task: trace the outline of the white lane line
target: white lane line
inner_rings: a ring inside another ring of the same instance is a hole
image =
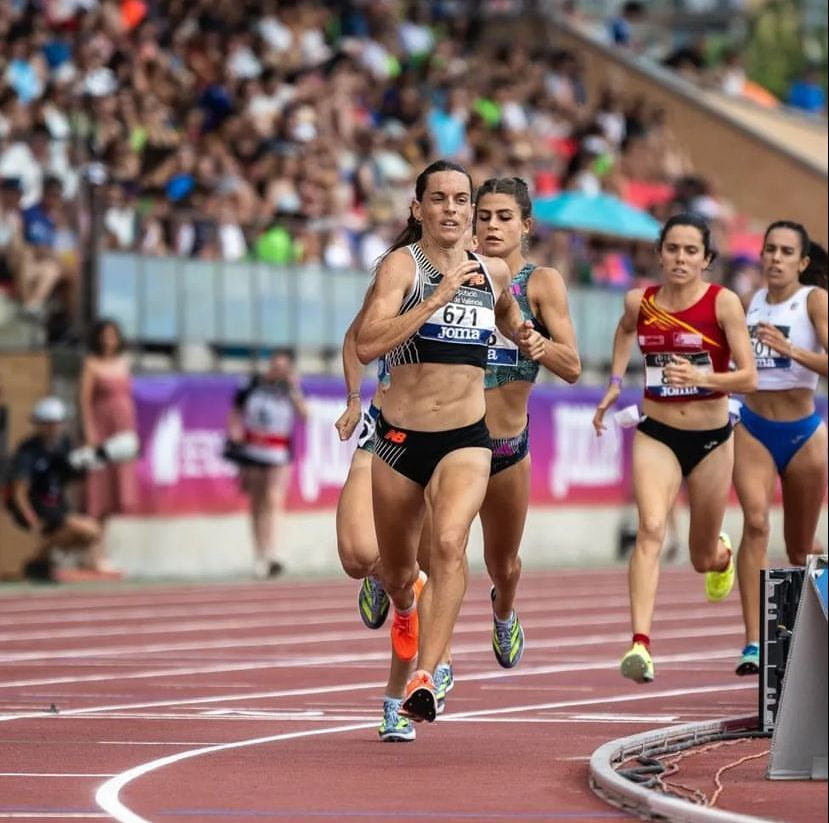
[[[0,777],[35,777],[58,778],[86,778],[109,777],[115,776],[114,773],[46,773],[24,772],[0,772]]]
[[[147,605],[148,601],[160,608],[165,606],[176,607],[183,613],[199,605],[232,606],[235,601],[250,603],[260,601],[263,606],[271,606],[279,602],[287,602],[287,598],[296,597],[298,602],[308,602],[309,598],[320,601],[324,598],[345,597],[347,578],[341,577],[322,585],[315,584],[316,590],[297,580],[275,585],[255,583],[250,585],[228,586],[207,582],[203,585],[198,584],[185,588],[148,588],[137,590],[120,586],[109,595],[100,594],[84,598],[78,591],[64,590],[59,596],[52,598],[29,593],[18,597],[0,597],[5,614],[47,613],[51,615],[63,615],[68,617],[70,612],[86,609],[93,611],[92,618],[101,618],[99,611],[137,608],[150,609]],[[355,592],[358,583],[354,580]]]
[[[185,760],[208,754],[235,749],[315,736],[330,735],[371,728],[377,725],[375,721],[371,723],[364,723],[268,736],[203,747],[173,754],[138,765],[110,779],[100,786],[95,795],[96,803],[120,823],[151,823],[127,807],[120,801],[119,794],[126,785],[149,773]],[[542,708],[568,708],[574,706],[591,706],[665,697],[683,696],[716,692],[743,690],[756,687],[751,684],[740,684],[726,686],[713,686],[619,695],[602,698],[593,698],[584,700],[510,707],[504,710],[513,713],[532,711]],[[475,711],[441,716],[438,722],[455,722],[488,717],[503,712],[488,710]]]
[[[217,673],[225,673],[266,669],[291,668],[321,665],[335,665],[378,661],[387,659],[388,651],[364,653],[360,655],[344,654],[325,657],[293,659],[255,663],[226,663],[209,666],[168,669],[161,668],[134,672],[119,672],[91,675],[82,675],[0,682],[0,688],[9,688],[126,680]],[[565,648],[569,646],[587,646],[623,642],[630,636],[623,632],[615,635],[606,635],[565,638],[558,640],[534,641],[533,648]],[[663,639],[691,639],[697,637],[711,637],[709,628],[676,632],[664,632],[659,636]],[[737,624],[718,626],[718,634],[722,637],[732,634],[739,634],[743,628]],[[480,652],[479,645],[455,646],[454,654],[459,657],[469,653]],[[16,717],[0,714],[0,722]],[[698,660],[698,654],[696,658],[683,658],[687,662]],[[24,716],[39,716],[40,713],[32,713]],[[664,663],[668,658],[659,658]],[[525,666],[519,672],[527,671]]]
[[[110,815],[96,812],[51,812],[47,811],[29,812],[4,812],[0,811],[0,819],[32,819],[36,820],[53,819],[109,819]]]
[[[46,629],[9,631],[0,634],[0,643],[12,643],[36,640],[52,640],[127,636],[177,634],[203,631],[208,632],[262,628],[270,628],[276,633],[300,626],[344,624],[354,625],[354,617],[351,611],[339,606],[334,609],[317,610],[311,615],[300,617],[292,616],[288,627],[277,616],[266,614],[261,608],[251,611],[257,617],[246,619],[224,611],[219,619],[209,613],[205,620],[165,620],[156,612],[150,616],[159,621],[155,624],[149,616],[136,626],[119,624],[114,626],[92,625],[74,628],[59,628],[52,626]],[[618,618],[610,612],[613,608],[627,605],[627,600],[619,599],[617,603],[603,601],[603,612],[583,617],[556,617],[556,625],[599,625],[618,622]],[[547,602],[522,604],[521,611],[522,623],[532,628],[534,624],[525,616],[540,612],[547,618],[543,623],[535,623],[537,627],[548,627],[551,616],[561,613],[569,615],[573,613],[573,603],[554,608]],[[687,619],[689,612],[682,607],[698,605],[698,598],[689,598],[687,602],[677,601],[660,611],[660,624]],[[465,607],[462,618],[490,617],[492,609],[488,606]],[[736,608],[728,612],[706,615],[700,618],[713,620],[738,614]],[[194,613],[179,616],[193,618]]]
[[[150,600],[156,608],[176,607],[182,615],[202,604],[233,608],[234,604],[259,602],[269,608],[294,596],[306,606],[310,598],[317,604],[333,598],[344,597],[352,604],[359,582],[342,575],[327,580],[314,581],[295,580],[266,584],[251,582],[241,582],[228,585],[209,581],[179,587],[151,586],[133,588],[123,584],[109,593],[86,596],[76,591],[66,590],[55,596],[27,592],[23,595],[0,596],[4,615],[19,615],[44,613],[60,616],[61,622],[71,618],[69,612],[87,609],[96,612],[89,615],[93,619],[101,618],[99,611],[139,609],[150,614],[153,608],[146,605]],[[549,598],[549,585],[560,586],[570,579],[584,580],[584,571],[563,569],[551,574],[531,571],[522,584],[522,595]],[[584,591],[581,596],[591,599],[619,593],[619,582],[626,580],[624,568],[592,571],[589,592]],[[489,588],[483,574],[477,572],[472,578],[471,591],[485,598]],[[665,572],[665,586],[660,596],[670,597],[668,576]]]
[[[120,823],[151,823],[122,804],[118,796],[123,787],[134,780],[148,773],[180,761],[211,753],[286,740],[354,731],[376,727],[376,720],[370,723],[364,723],[262,737],[194,749],[166,756],[134,767],[110,779],[100,786],[95,795],[95,803]]]
[[[374,642],[378,636],[363,629],[355,629],[351,631],[338,631],[307,633],[300,632],[290,636],[239,638],[228,638],[214,641],[194,639],[177,643],[144,643],[116,646],[101,646],[79,647],[0,654],[0,664],[20,663],[40,660],[101,658],[99,657],[176,652],[256,648],[268,647],[303,646],[321,643]],[[726,617],[736,617],[736,613],[730,615],[709,613],[702,620],[698,616],[698,610],[687,610],[672,615],[672,619],[687,624],[692,619],[696,625],[704,625],[706,621],[719,625]],[[478,622],[466,621],[455,628],[455,635],[491,632],[492,623],[490,619]],[[535,646],[578,645],[585,641],[580,637],[570,637],[553,640],[538,641]],[[575,616],[568,619],[556,619],[556,627],[568,627],[590,625],[590,618]],[[525,629],[548,629],[551,621],[547,618],[539,621],[521,619]],[[602,615],[593,618],[599,625],[618,624],[618,618]],[[689,636],[712,633],[710,628],[687,630],[698,633]],[[663,635],[670,637],[670,632]]]
[[[224,663],[220,665],[170,669],[153,669],[136,672],[114,672],[105,674],[83,675],[0,682],[0,688],[26,687],[65,684],[71,684],[166,677],[182,677],[195,674],[220,674],[233,672],[308,666],[371,662],[388,659],[388,650],[354,655],[336,655],[324,658],[308,658],[297,660],[270,661],[259,663]],[[583,646],[622,642],[628,639],[629,634],[621,633],[617,635],[601,635],[592,639],[586,637],[564,638],[560,640],[538,641],[532,645],[539,648],[550,647],[558,649],[571,645]],[[688,639],[695,637],[710,637],[710,630],[675,632],[665,632],[659,636],[666,640]],[[742,630],[741,626],[734,624],[730,626],[718,626],[718,634],[723,637],[729,634],[739,634]],[[459,657],[468,653],[476,653],[481,650],[475,646],[456,646],[454,653]],[[0,715],[0,722],[17,719],[16,715]],[[524,666],[509,676],[519,676],[528,671],[528,667]],[[44,712],[31,712],[18,717],[40,717]],[[683,658],[683,662],[698,662],[699,652],[696,656]],[[660,657],[660,663],[670,662],[671,658]],[[506,677],[507,672],[498,672],[499,676]],[[722,657],[727,656],[733,652],[723,652]],[[706,658],[712,657],[706,651]]]
[[[215,605],[128,606],[119,608],[119,601],[114,602],[103,616],[96,611],[80,611],[76,613],[47,610],[30,619],[20,619],[6,615],[4,600],[4,627],[22,626],[64,626],[70,623],[92,622],[96,624],[135,620],[140,621],[169,618],[177,620],[216,616],[228,618],[246,615],[291,615],[308,610],[308,597],[294,598],[293,589],[291,594],[276,601],[272,599],[260,601],[246,599],[236,603],[229,599],[217,600]],[[551,600],[549,592],[529,593],[522,589],[520,601],[521,615],[528,611],[537,611],[569,613],[583,601],[588,607],[600,602],[603,609],[627,607],[629,602],[623,590],[618,586],[608,592],[586,591]],[[351,611],[354,607],[355,598],[338,592],[331,596],[315,599],[313,611],[317,613]],[[694,592],[684,589],[657,605],[660,612],[677,605],[699,605],[700,597]],[[490,607],[488,601],[480,605],[477,598],[470,598],[464,605],[461,616],[474,613],[489,614]]]
[[[63,710],[56,716],[42,711],[0,716],[0,722],[45,717],[53,718],[86,717],[93,714],[166,707],[204,705],[214,703],[226,703],[248,700],[317,695],[374,689],[385,687],[385,681],[363,682],[241,694],[235,693],[202,697],[85,707]],[[491,680],[503,680],[544,675],[607,669],[615,669],[618,664],[618,657],[598,661],[538,666],[523,665],[519,668],[510,670],[487,670],[483,672],[464,674],[462,680],[472,682]],[[691,662],[699,660],[699,651],[659,656],[660,665]],[[706,650],[706,659],[713,660],[733,657],[733,648]],[[389,656],[384,652],[383,659]]]
[[[520,706],[509,706],[484,711],[480,710],[453,713],[439,718],[442,722],[453,722],[477,719],[482,715],[487,717],[523,712],[568,708],[580,706],[622,703],[663,698],[681,697],[696,694],[756,690],[756,683],[725,684],[659,691],[651,691],[646,688],[633,693],[628,693],[607,697],[531,704]]]

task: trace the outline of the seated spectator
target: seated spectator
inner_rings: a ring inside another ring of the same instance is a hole
[[[107,248],[122,251],[130,251],[134,249],[137,243],[138,223],[138,215],[135,205],[135,189],[133,184],[116,182],[111,184],[106,188],[105,203],[105,209],[103,218],[104,238],[104,243]]]
[[[646,14],[645,7],[639,0],[628,0],[622,6],[620,11],[608,21],[608,31],[611,42],[616,45],[637,51],[641,49],[641,42],[639,37],[638,28],[645,19]]]
[[[12,178],[1,178],[0,183],[0,289],[19,293],[19,281],[23,252],[23,227],[20,206],[21,187],[19,180]]]
[[[57,397],[48,397],[36,402],[32,412],[33,433],[19,444],[11,459],[10,475],[5,494],[7,508],[18,526],[37,535],[39,539],[34,555],[24,564],[23,575],[29,579],[45,581],[55,580],[57,571],[52,555],[52,549],[79,550],[83,567],[105,575],[118,576],[104,557],[101,526],[95,519],[72,511],[67,494],[67,486],[84,475],[94,465],[89,450],[75,450],[64,428],[68,416],[65,404]]]
[[[24,295],[24,303],[39,317],[44,317],[45,303],[52,295],[59,281],[63,289],[63,304],[54,315],[57,320],[51,334],[52,338],[65,336],[76,323],[79,297],[79,262],[72,254],[66,243],[66,217],[62,195],[62,184],[57,178],[48,178],[44,181],[42,199],[36,204],[23,211],[24,238],[26,246],[25,279],[27,291]]]
[[[301,258],[301,251],[294,237],[286,225],[289,216],[283,213],[277,212],[274,216],[269,227],[256,239],[254,246],[254,255],[257,260],[277,265],[285,265],[296,262]]]
[[[796,79],[790,86],[786,101],[789,105],[801,110],[810,114],[824,114],[826,110],[826,94],[822,84],[819,70],[815,67],[809,67],[800,78]]]

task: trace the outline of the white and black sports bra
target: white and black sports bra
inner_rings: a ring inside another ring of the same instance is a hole
[[[490,275],[480,258],[471,252],[467,252],[469,258],[480,262],[480,274],[461,286],[449,302],[435,311],[413,335],[386,353],[386,362],[389,369],[404,365],[427,363],[466,364],[486,368],[488,343],[495,326],[494,291]],[[428,298],[441,282],[443,275],[428,259],[418,243],[407,247],[415,262],[415,271],[412,284],[405,297],[399,313],[404,314]]]

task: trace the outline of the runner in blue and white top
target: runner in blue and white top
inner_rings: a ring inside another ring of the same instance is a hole
[[[802,567],[812,550],[827,483],[827,430],[815,409],[814,396],[819,376],[827,377],[827,312],[826,269],[819,273],[809,260],[810,241],[803,225],[789,221],[775,221],[765,232],[761,261],[767,285],[752,297],[747,312],[747,322],[755,354],[758,376],[758,390],[745,396],[740,411],[740,423],[735,430],[735,458],[734,481],[743,511],[744,527],[738,558],[738,573],[747,643],[735,671],[742,676],[759,672],[759,572],[765,567],[769,533],[769,514],[779,475],[783,497],[783,528],[787,555],[791,563]]]

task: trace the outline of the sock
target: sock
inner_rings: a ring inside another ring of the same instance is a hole
[[[384,704],[394,704],[398,706],[402,703],[402,698],[398,697],[393,697],[385,694],[383,700]]]
[[[503,626],[507,626],[513,621],[514,617],[514,610],[510,612],[510,614],[507,619],[502,620],[495,615],[494,614],[494,619],[496,623]]]
[[[638,633],[633,633],[633,642],[634,644],[638,643],[644,645],[650,652],[650,639],[649,635],[642,634]]]
[[[725,565],[722,569],[717,570],[718,573],[722,573],[726,571],[730,566],[733,554],[733,552],[730,548],[728,551],[728,559]]]
[[[410,607],[406,609],[399,609],[395,607],[397,613],[403,616],[408,616],[415,612],[417,607],[417,603],[415,599]]]

